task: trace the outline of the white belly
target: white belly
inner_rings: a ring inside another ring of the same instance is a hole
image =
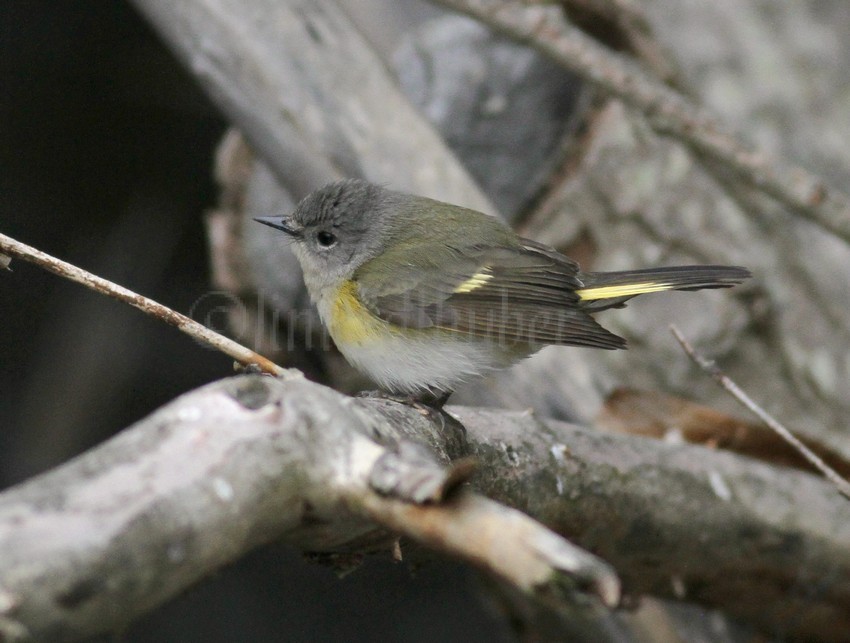
[[[437,336],[432,336],[426,331],[408,331],[424,337],[415,338],[392,335],[387,339],[339,348],[349,362],[372,378],[381,387],[395,392],[406,393],[452,391],[464,382],[498,368],[503,368],[526,356],[527,352],[507,351],[486,340],[471,340],[464,338],[439,337],[444,334],[436,330]]]
[[[322,320],[339,350],[352,365],[370,377],[381,387],[392,392],[405,393],[452,391],[463,382],[498,368],[505,368],[534,351],[528,346],[507,346],[482,338],[470,336],[449,330],[400,328],[391,325],[375,317],[364,308],[334,292],[332,296],[321,297],[316,301]]]

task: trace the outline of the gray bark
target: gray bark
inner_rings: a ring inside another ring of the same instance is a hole
[[[247,3],[240,0],[205,0],[189,3],[175,3],[164,0],[134,0],[134,5],[149,19],[166,41],[273,170],[282,186],[298,199],[325,182],[341,176],[360,176],[398,188],[452,201],[478,209],[493,209],[434,131],[401,94],[382,63],[338,5],[330,0],[261,0]]]
[[[569,606],[570,602],[553,589],[564,569],[610,602],[617,588],[607,566],[512,510],[455,487],[469,471],[448,465],[448,458],[472,454],[479,462],[474,488],[522,510],[614,563],[627,592],[679,598],[717,607],[760,628],[789,636],[839,639],[849,626],[850,508],[828,484],[808,474],[773,468],[746,459],[693,446],[666,446],[632,437],[607,435],[563,423],[542,421],[534,415],[452,407],[465,431],[449,418],[385,400],[348,398],[307,380],[244,376],[216,383],[185,395],[104,444],[61,467],[0,494],[0,632],[7,638],[73,638],[114,630],[257,545],[279,538],[308,551],[357,553],[389,548],[392,532],[476,564],[536,600]]]
[[[213,384],[185,395],[104,444],[50,472],[0,494],[0,637],[4,640],[75,639],[118,629],[199,579],[262,544],[277,538],[311,552],[363,553],[390,548],[397,534],[472,562],[527,594],[547,594],[563,583],[561,571],[574,575],[578,585],[592,587],[609,606],[619,599],[619,582],[605,563],[565,541],[521,513],[466,491],[447,496],[469,474],[469,466],[448,464],[448,454],[459,451],[459,425],[433,421],[423,426],[420,413],[410,408],[383,409],[372,403],[350,399],[297,376],[286,381],[247,375]],[[406,433],[430,437],[435,449],[407,439]]]

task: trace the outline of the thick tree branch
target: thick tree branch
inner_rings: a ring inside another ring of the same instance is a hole
[[[618,579],[605,563],[565,541],[525,515],[466,491],[444,501],[414,506],[415,501],[441,497],[459,481],[453,466],[439,464],[446,457],[395,435],[385,416],[368,403],[354,400],[303,379],[280,380],[258,376],[245,376],[212,384],[182,397],[113,439],[57,469],[1,494],[0,508],[0,638],[71,639],[119,628],[205,575],[263,543],[279,537],[307,551],[365,552],[389,548],[397,533],[485,568],[528,595],[550,594],[563,581],[561,572],[573,573],[579,585],[592,587],[609,606],[619,599]],[[420,417],[415,409],[394,409],[397,417]],[[387,459],[394,463],[394,484],[388,489]]]
[[[784,628],[786,635],[831,637],[850,626],[850,523],[847,505],[819,478],[704,449],[597,433],[560,423],[538,421],[533,415],[453,408],[466,430],[446,416],[430,415],[387,400],[348,398],[307,380],[245,376],[219,382],[185,395],[113,439],[56,470],[0,494],[0,629],[6,637],[71,638],[116,628],[257,545],[279,537],[307,551],[360,552],[390,547],[393,532],[484,567],[532,596],[558,596],[559,570],[567,570],[610,602],[616,597],[616,582],[605,565],[516,512],[462,490],[444,501],[424,505],[410,501],[443,497],[459,478],[447,460],[467,454],[481,462],[474,486],[541,521],[612,561],[629,592],[681,598],[719,607],[762,628]]]
[[[528,44],[644,114],[657,131],[673,136],[733,171],[751,186],[761,190],[801,215],[850,243],[850,199],[842,192],[826,185],[822,179],[801,167],[787,164],[745,143],[743,138],[725,127],[716,117],[692,102],[623,56],[609,50],[565,20],[558,6],[526,6],[519,2],[499,0],[433,0],[438,4],[477,19],[502,34]]]
[[[531,414],[504,414],[473,409],[456,409],[456,414],[467,428],[472,452],[483,463],[473,483],[490,497],[525,512],[613,564],[627,594],[647,594],[714,607],[770,633],[790,638],[840,640],[850,629],[850,508],[829,482],[810,474],[772,466],[732,454],[690,445],[671,445],[652,440],[593,432],[562,423],[538,420]]]
[[[280,184],[297,199],[326,182],[341,176],[360,176],[376,182],[390,182],[395,187],[493,212],[493,208],[432,128],[406,101],[381,61],[334,0],[257,0],[247,3],[242,0],[198,0],[187,4],[162,0],[133,0],[133,4],[151,23],[228,118],[241,130],[252,148],[272,168]]]

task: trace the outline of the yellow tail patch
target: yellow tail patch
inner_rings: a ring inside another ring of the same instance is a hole
[[[607,299],[628,296],[633,296],[642,294],[669,290],[675,287],[673,284],[662,282],[643,282],[638,283],[593,287],[581,289],[576,291],[581,300],[592,300]]]

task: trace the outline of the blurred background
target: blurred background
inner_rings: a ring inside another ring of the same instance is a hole
[[[203,212],[215,204],[216,192],[212,177],[213,155],[227,124],[129,4],[113,1],[4,0],[0,12],[0,231],[186,313],[210,285]],[[54,466],[100,442],[184,392],[232,373],[232,360],[200,346],[173,329],[130,308],[17,260],[0,278],[0,483],[4,488]],[[290,640],[500,640],[501,624],[479,601],[473,577],[452,564],[433,564],[413,573],[407,566],[376,558],[340,581],[332,570],[304,561],[298,552],[274,546],[260,550],[127,629],[119,638],[133,641],[278,639],[282,622]]]

